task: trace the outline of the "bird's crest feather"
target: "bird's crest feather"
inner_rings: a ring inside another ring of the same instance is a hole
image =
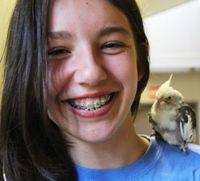
[[[168,80],[162,84],[159,88],[156,93],[156,97],[158,97],[156,98],[161,97],[159,96],[163,94],[163,92],[166,92],[166,90],[170,90],[174,89],[171,87],[171,83],[173,75],[174,74],[171,74]]]

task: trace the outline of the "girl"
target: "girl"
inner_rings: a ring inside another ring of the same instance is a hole
[[[200,168],[200,156],[189,149],[189,155],[182,155],[177,148],[155,140],[137,135],[132,124],[137,112],[141,94],[147,83],[149,75],[148,50],[148,41],[144,32],[141,15],[135,1],[129,0],[31,0],[18,0],[11,23],[8,41],[5,70],[5,79],[2,99],[0,140],[1,158],[1,169],[4,180],[13,181],[50,180],[48,181],[81,180],[89,181],[116,180],[192,180],[199,172],[193,172]],[[183,170],[185,163],[189,164],[184,176],[176,174]]]

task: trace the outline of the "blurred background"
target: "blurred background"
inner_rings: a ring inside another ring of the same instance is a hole
[[[155,93],[161,84],[167,80],[172,72],[174,74],[172,82],[172,86],[184,94],[186,102],[192,106],[196,112],[197,121],[196,138],[196,143],[200,143],[200,68],[200,0],[165,0],[167,1],[159,0],[137,0],[143,16],[145,29],[150,43],[150,57],[151,73],[149,83],[142,96],[140,109],[139,110],[138,116],[135,122],[135,126],[138,133],[145,134],[151,134],[152,132],[148,122],[148,113],[155,98]],[[5,45],[7,30],[11,14],[16,0],[0,0],[0,58],[3,58],[3,53]],[[2,84],[3,61],[0,61],[0,88]]]
[[[197,121],[196,138],[196,143],[200,143],[200,70],[200,0],[169,0],[165,1],[159,0],[138,0],[138,2],[144,18],[144,25],[150,44],[150,56],[151,74],[149,83],[142,96],[142,101],[137,119],[135,123],[136,128],[139,133],[151,134],[152,131],[148,123],[148,113],[155,98],[155,93],[161,84],[167,80],[172,72],[174,74],[172,82],[172,86],[183,93],[186,102],[192,106],[196,112]]]

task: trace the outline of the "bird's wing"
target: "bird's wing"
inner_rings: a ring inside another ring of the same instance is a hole
[[[179,125],[180,133],[183,140],[183,141],[187,143],[192,141],[193,137],[193,130],[196,126],[196,119],[195,114],[191,107],[191,106],[187,105],[189,104],[186,104],[182,105],[179,109],[179,115],[177,119],[177,121]]]
[[[158,124],[152,117],[151,113],[147,114],[149,115],[149,121],[152,127],[152,129],[155,131],[150,135],[153,136],[157,139],[155,140],[163,140],[161,141],[166,142],[163,138],[161,134],[160,134],[158,130],[159,130],[158,125]]]

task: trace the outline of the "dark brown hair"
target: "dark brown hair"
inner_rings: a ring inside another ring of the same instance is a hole
[[[12,18],[9,30],[5,66],[5,71],[3,93],[1,105],[0,142],[0,180],[2,176],[2,170],[4,170],[8,181],[42,181],[47,180],[52,181],[77,180],[76,170],[72,161],[68,153],[68,148],[71,143],[67,143],[57,126],[48,118],[47,113],[46,101],[47,89],[47,24],[49,0],[18,0]],[[141,15],[136,3],[132,0],[108,0],[126,15],[130,23],[135,39],[137,49],[138,65],[138,69],[143,75],[141,79],[138,83],[138,88],[135,101],[133,103],[131,110],[134,115],[137,111],[141,94],[148,80],[149,75],[148,52],[148,42],[144,32]]]

